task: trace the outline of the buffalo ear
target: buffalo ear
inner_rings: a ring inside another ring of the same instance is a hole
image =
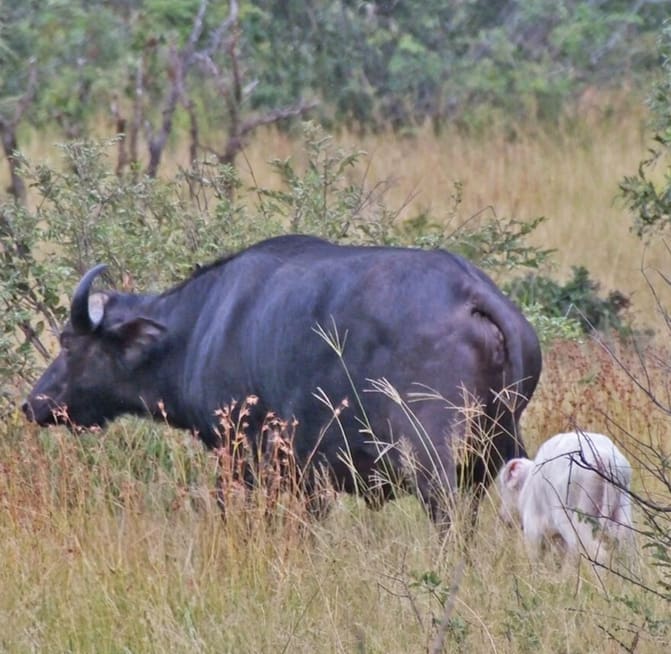
[[[148,318],[137,317],[110,327],[108,331],[121,343],[124,362],[130,367],[134,367],[142,363],[160,340],[167,329],[164,325]]]

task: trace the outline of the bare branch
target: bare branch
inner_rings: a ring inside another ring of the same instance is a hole
[[[212,35],[209,46],[200,53],[202,57],[210,58],[217,52],[219,51],[224,35],[236,25],[238,16],[239,9],[237,0],[231,0],[229,3],[230,8],[228,17],[222,21]]]
[[[12,122],[12,126],[15,130],[28,108],[35,98],[37,87],[37,71],[36,60],[34,57],[29,60],[29,69],[26,90],[17,103],[14,114],[14,118]]]
[[[198,121],[195,108],[193,101],[185,97],[183,100],[183,105],[189,115],[190,125],[190,149],[189,147],[190,162],[192,163],[196,161],[198,156],[198,151],[200,146],[199,137],[199,130]]]
[[[569,453],[571,462],[581,468],[589,470],[597,475],[635,500],[638,505],[645,507],[657,513],[667,513],[671,514],[671,505],[663,505],[655,502],[630,489],[627,485],[622,483],[618,477],[611,471],[601,469],[598,465],[594,465],[586,459],[582,449]]]
[[[450,621],[458,590],[463,576],[465,564],[462,558],[457,564],[453,574],[447,599],[444,606],[443,616],[436,635],[430,649],[431,654],[441,654],[444,650],[444,642],[450,625]]]
[[[181,98],[186,105],[184,81],[189,70],[195,60],[194,55],[196,45],[202,35],[204,24],[204,19],[208,4],[208,0],[201,0],[197,13],[194,19],[189,39],[182,49],[178,50],[174,46],[170,48],[168,76],[170,81],[170,88],[167,94],[163,111],[161,127],[158,133],[154,135],[151,132],[151,126],[147,124],[150,158],[146,173],[149,177],[155,177],[157,173],[163,151],[172,129],[173,116]]]
[[[172,47],[169,55],[170,67],[168,72],[171,82],[170,90],[168,92],[163,113],[161,128],[157,134],[149,139],[149,154],[150,158],[146,173],[150,177],[156,176],[164,148],[172,129],[172,123],[174,114],[183,91],[183,77],[188,66],[184,56],[184,51],[178,52]]]
[[[118,96],[115,92],[110,108],[115,124],[115,133],[117,140],[117,163],[115,169],[115,173],[118,177],[122,175],[125,168],[128,164],[127,137],[127,120],[121,113]]]
[[[31,344],[37,351],[40,354],[44,361],[50,361],[52,357],[49,351],[44,345],[32,325],[27,321],[23,321],[19,326],[25,337],[26,342]]]
[[[4,152],[8,162],[10,173],[11,182],[8,190],[18,202],[25,204],[26,198],[26,191],[25,184],[19,173],[19,163],[16,157],[18,145],[16,132],[19,124],[28,108],[32,103],[35,97],[37,88],[37,68],[35,58],[30,58],[28,76],[25,91],[16,104],[13,117],[9,120],[0,116],[0,135]]]
[[[232,74],[233,98],[237,108],[242,100],[242,91],[241,76],[237,52],[238,40],[238,36],[235,32],[228,47],[228,51],[230,59]]]
[[[281,120],[301,115],[317,107],[319,103],[316,101],[305,101],[295,105],[282,107],[272,110],[263,115],[251,118],[243,122],[239,130],[239,134],[242,138],[259,127],[275,123]]]
[[[191,32],[188,40],[182,52],[184,59],[189,58],[195,49],[195,46],[202,34],[204,19],[208,4],[208,0],[201,0],[198,11],[194,20]]]
[[[211,57],[202,52],[195,52],[193,55],[193,61],[199,64],[203,71],[218,80],[221,76],[219,69]]]
[[[134,94],[133,103],[133,115],[128,140],[128,147],[129,163],[131,166],[139,161],[138,146],[138,139],[143,122],[144,74],[144,53],[138,64],[135,74]]]
[[[234,131],[230,131],[224,152],[220,154],[216,153],[221,163],[233,164],[236,156],[245,145],[245,140],[253,131],[262,126],[273,124],[281,120],[301,115],[315,108],[319,104],[315,101],[300,102],[296,105],[274,109],[262,115],[253,117],[246,120]]]

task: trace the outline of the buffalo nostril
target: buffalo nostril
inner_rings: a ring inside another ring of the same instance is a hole
[[[31,407],[29,403],[27,401],[22,404],[21,409],[26,416],[31,420],[33,416],[33,412]]]

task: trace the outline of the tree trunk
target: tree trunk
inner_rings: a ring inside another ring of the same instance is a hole
[[[10,184],[7,190],[14,197],[16,201],[24,205],[26,201],[26,190],[25,183],[20,175],[18,169],[19,165],[15,155],[18,150],[15,127],[0,120],[0,129],[4,153],[7,158],[10,174]]]

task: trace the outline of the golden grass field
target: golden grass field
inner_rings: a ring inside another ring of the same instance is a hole
[[[474,540],[464,547],[461,515],[444,543],[415,500],[407,497],[374,513],[352,498],[341,500],[322,522],[311,521],[294,501],[286,497],[274,526],[263,519],[263,505],[233,512],[225,525],[213,500],[214,462],[188,435],[140,420],[123,420],[103,433],[76,438],[64,430],[40,430],[15,413],[0,427],[0,652],[110,652],[353,653],[490,652],[504,654],[666,652],[671,642],[670,602],[589,564],[558,566],[552,559],[533,566],[518,535],[499,524],[493,497],[483,503]],[[584,115],[546,133],[536,126],[519,130],[514,142],[496,133],[475,139],[448,130],[438,137],[423,129],[413,138],[339,136],[345,146],[370,154],[370,180],[396,177],[395,197],[400,205],[409,194],[440,217],[455,178],[465,182],[464,210],[468,215],[492,204],[498,214],[521,218],[548,216],[535,237],[538,245],[555,248],[558,274],[582,263],[603,286],[633,293],[634,307],[646,324],[655,323],[655,308],[640,274],[644,246],[628,231],[630,219],[615,198],[619,179],[634,172],[645,150],[644,113],[633,100],[612,113],[584,106]],[[635,464],[634,488],[668,505],[667,491],[636,461],[648,443],[662,454],[671,451],[668,414],[655,408],[597,343],[557,344],[546,349],[544,376],[522,424],[531,453],[545,437],[573,426],[611,433]],[[245,155],[259,183],[266,183],[267,159],[291,155],[296,145],[286,138],[269,131],[249,145]],[[634,566],[638,580],[656,590],[663,572],[644,548]],[[665,368],[646,359],[652,390],[664,399],[669,383]],[[646,258],[664,271],[670,261],[654,243]],[[638,359],[625,349],[619,353],[630,372],[639,369]],[[463,574],[456,590],[450,588],[463,560]],[[641,513],[634,513],[638,528],[644,528]]]
[[[524,125],[515,130],[515,137],[511,140],[509,127],[473,138],[448,128],[438,137],[428,128],[418,130],[414,137],[389,135],[360,137],[343,133],[336,139],[348,151],[363,150],[366,154],[357,177],[368,167],[367,178],[370,184],[389,179],[395,182],[388,195],[391,205],[400,207],[412,198],[402,216],[409,217],[428,207],[436,218],[446,217],[450,209],[454,182],[458,180],[465,184],[460,218],[465,219],[490,206],[497,215],[529,220],[541,215],[547,219],[535,232],[531,242],[539,247],[556,249],[554,273],[563,278],[574,265],[584,265],[601,284],[603,293],[616,288],[632,296],[635,318],[645,324],[656,323],[654,303],[641,272],[642,266],[669,271],[670,259],[660,238],[644,243],[630,231],[632,220],[618,194],[618,184],[625,175],[634,175],[650,144],[650,135],[645,129],[647,116],[643,103],[635,98],[595,98],[580,104],[561,126]],[[253,142],[246,151],[247,161],[238,160],[243,173],[251,168],[258,183],[270,186],[268,159],[296,156],[296,143],[273,132]]]
[[[351,498],[339,501],[326,519],[314,523],[291,497],[281,497],[274,526],[264,519],[264,500],[245,508],[234,501],[225,525],[213,500],[214,462],[188,435],[138,420],[123,420],[103,434],[75,438],[65,430],[43,430],[25,424],[18,414],[4,426],[0,447],[0,626],[1,652],[362,652],[379,653],[430,652],[580,652],[665,652],[669,641],[668,601],[587,563],[559,567],[551,558],[535,566],[528,559],[519,535],[502,526],[495,515],[495,498],[484,500],[474,541],[463,545],[464,515],[458,515],[448,540],[444,544],[415,499],[407,497],[375,513]],[[668,446],[668,416],[653,411],[606,354],[593,344],[558,344],[546,353],[545,377],[523,423],[528,444],[533,452],[544,437],[575,422],[596,430],[609,430],[634,460],[633,436]],[[636,578],[656,589],[661,573],[644,550],[634,568]],[[659,495],[660,488],[638,470],[634,488]],[[442,636],[438,636],[449,598],[454,603]],[[455,571],[464,566],[457,591],[450,591]]]

